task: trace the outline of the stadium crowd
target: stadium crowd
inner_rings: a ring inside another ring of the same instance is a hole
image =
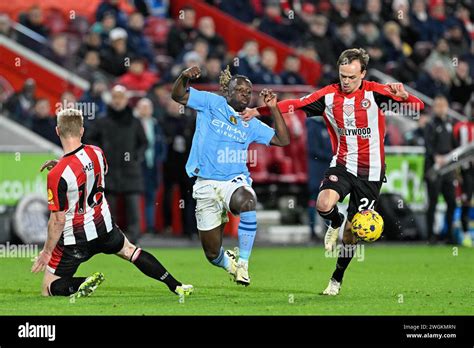
[[[109,121],[117,127],[127,127],[136,117],[143,126],[137,134],[146,141],[141,145],[130,140],[130,145],[139,147],[141,172],[137,176],[137,187],[158,187],[161,181],[180,184],[184,201],[193,201],[189,195],[189,180],[176,174],[176,166],[183,167],[190,148],[195,116],[188,109],[184,114],[169,96],[169,86],[184,68],[199,64],[203,72],[197,83],[218,84],[220,71],[229,63],[233,73],[246,74],[254,84],[296,85],[307,84],[319,87],[337,80],[336,59],[340,52],[351,47],[364,47],[371,57],[370,66],[383,72],[431,97],[444,95],[452,108],[466,115],[473,114],[472,100],[474,71],[474,12],[469,1],[435,0],[394,0],[323,0],[319,1],[291,0],[244,0],[238,1],[210,0],[206,1],[250,26],[279,40],[295,49],[295,54],[287,55],[281,71],[276,70],[278,59],[275,50],[269,47],[262,49],[256,40],[247,40],[239,52],[229,52],[224,38],[219,35],[212,17],[197,18],[194,8],[186,7],[180,19],[171,20],[167,2],[132,1],[135,7],[131,13],[124,12],[115,0],[103,0],[97,8],[94,22],[66,22],[57,17],[47,22],[40,6],[34,6],[14,20],[47,39],[47,43],[39,46],[37,42],[13,29],[12,21],[6,14],[0,14],[0,33],[36,50],[48,59],[90,82],[90,89],[78,98],[66,90],[58,103],[65,104],[94,105],[93,115],[85,115],[86,140],[96,137],[96,124]],[[11,118],[56,144],[59,140],[55,133],[54,106],[46,99],[37,97],[35,80],[28,79],[21,90],[13,94],[4,105]],[[388,127],[386,143],[390,145],[424,145],[423,130],[432,112],[428,109],[420,116],[418,129],[403,134],[395,127]],[[319,81],[305,81],[300,72],[299,54],[321,63],[323,73]],[[305,120],[293,118],[290,127],[293,139],[305,132]],[[128,92],[125,104],[114,102],[114,85],[122,85]],[[185,226],[194,226],[192,208],[189,203],[190,211],[183,216]],[[153,229],[152,207],[148,206],[148,228]],[[159,25],[168,28],[158,36],[152,29]],[[170,212],[165,212],[166,225],[170,226]],[[314,145],[308,143],[308,153],[315,153]],[[237,67],[232,64],[235,55],[240,59]],[[316,123],[317,134],[325,129]],[[170,199],[171,192],[165,192],[165,199]],[[308,132],[316,129],[310,124]],[[124,133],[125,139],[133,135]],[[298,170],[307,171],[305,165]],[[121,184],[119,190],[127,190]],[[111,144],[112,149],[121,148]]]

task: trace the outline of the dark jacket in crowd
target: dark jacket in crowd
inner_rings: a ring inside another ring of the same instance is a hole
[[[56,133],[55,129],[56,125],[56,120],[51,117],[45,118],[33,117],[32,122],[32,130],[39,135],[53,143],[59,146],[61,145],[60,140]]]
[[[452,124],[448,121],[445,121],[438,117],[434,117],[425,127],[424,134],[426,151],[425,154],[425,172],[431,168],[435,164],[435,155],[444,155],[455,149]]]
[[[144,153],[148,144],[143,128],[139,120],[133,116],[131,108],[127,106],[123,111],[115,111],[109,106],[107,112],[107,116],[95,121],[93,126],[88,131],[87,142],[98,146],[102,148],[106,157],[109,169],[108,169],[106,190],[115,193],[130,193],[143,192],[144,188],[142,168],[142,162],[144,158]]]

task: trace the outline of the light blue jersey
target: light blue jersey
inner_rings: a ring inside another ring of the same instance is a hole
[[[235,110],[229,105],[224,97],[211,93],[190,88],[187,106],[197,111],[196,128],[189,157],[186,166],[187,173],[190,177],[195,176],[213,180],[224,181],[230,180],[244,173],[249,179],[249,172],[247,167],[248,147],[252,142],[268,145],[275,134],[275,130],[254,118],[248,122],[243,121]]]

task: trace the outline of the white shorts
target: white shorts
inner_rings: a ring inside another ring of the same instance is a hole
[[[198,230],[203,231],[207,231],[219,226],[224,223],[228,222],[228,218],[227,214],[230,210],[230,201],[233,193],[239,188],[245,186],[251,187],[251,183],[249,183],[245,175],[242,174],[229,181],[221,181],[198,178],[197,179],[193,187],[193,197],[196,201],[196,217]]]

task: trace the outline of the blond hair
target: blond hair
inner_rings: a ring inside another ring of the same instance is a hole
[[[64,109],[57,113],[57,126],[59,130],[60,136],[65,137],[81,137],[81,130],[83,126],[83,118],[82,113],[79,109],[68,108]]]
[[[223,95],[227,95],[229,90],[229,85],[232,80],[237,79],[244,79],[251,83],[251,81],[246,76],[242,75],[233,75],[231,74],[229,65],[227,65],[226,69],[220,72],[219,81],[220,89]]]

